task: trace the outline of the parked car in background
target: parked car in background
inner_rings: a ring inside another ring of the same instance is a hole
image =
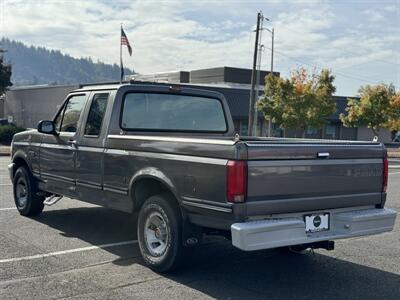
[[[388,173],[388,162],[385,146],[377,142],[241,137],[235,135],[233,123],[226,101],[220,93],[177,85],[132,82],[131,84],[86,85],[69,94],[53,120],[40,122],[37,129],[15,134],[12,145],[12,162],[9,166],[16,206],[21,215],[30,216],[41,214],[45,204],[50,205],[65,196],[131,213],[138,212],[137,234],[140,250],[146,264],[157,271],[164,272],[174,269],[184,262],[190,262],[189,257],[204,234],[221,234],[232,240],[234,246],[245,251],[291,246],[333,249],[333,240],[381,233],[393,230],[396,212],[385,207]]]
[[[0,125],[8,125],[9,123],[8,118],[0,118]]]

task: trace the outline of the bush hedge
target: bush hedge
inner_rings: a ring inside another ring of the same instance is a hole
[[[14,135],[15,134],[19,132],[23,131],[26,129],[13,125],[0,125],[0,143],[3,144],[10,144]]]

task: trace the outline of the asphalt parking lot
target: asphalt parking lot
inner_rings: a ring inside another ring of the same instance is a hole
[[[302,254],[286,253],[274,250],[246,253],[236,249],[223,239],[211,237],[201,246],[187,268],[172,275],[160,275],[143,266],[136,241],[135,218],[131,215],[113,211],[65,198],[53,207],[47,207],[41,216],[33,219],[20,216],[14,207],[11,187],[6,168],[10,157],[0,157],[0,299],[46,299],[50,298],[97,299],[198,299],[209,298],[232,299],[319,298],[358,299],[373,298],[400,299],[400,217],[396,222],[395,231],[385,234],[336,242],[336,251],[319,250]],[[400,165],[392,165],[390,169],[387,206],[400,211]]]

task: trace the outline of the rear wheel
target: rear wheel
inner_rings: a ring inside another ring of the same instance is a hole
[[[142,256],[146,264],[151,268],[159,272],[167,272],[178,268],[188,257],[193,251],[193,248],[184,247],[182,241],[182,217],[176,202],[168,195],[156,195],[147,199],[140,209],[137,229],[139,245]]]
[[[36,196],[37,190],[36,183],[32,175],[26,166],[21,166],[16,170],[13,180],[13,186],[14,200],[17,208],[20,214],[24,216],[32,216],[39,215],[43,210],[44,206],[43,202],[45,197]]]

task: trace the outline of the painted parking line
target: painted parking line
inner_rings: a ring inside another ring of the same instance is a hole
[[[393,175],[400,174],[400,172],[389,172],[389,175]]]
[[[0,212],[1,211],[16,210],[16,207],[11,207],[7,208],[0,208]]]
[[[131,240],[127,241],[113,243],[105,244],[95,246],[91,246],[85,247],[66,250],[53,252],[50,253],[40,254],[29,256],[13,258],[5,259],[0,259],[0,264],[3,263],[15,262],[22,261],[38,259],[43,258],[56,256],[68,254],[73,253],[88,251],[98,249],[103,249],[113,247],[126,245],[135,244],[139,241],[136,240]]]

